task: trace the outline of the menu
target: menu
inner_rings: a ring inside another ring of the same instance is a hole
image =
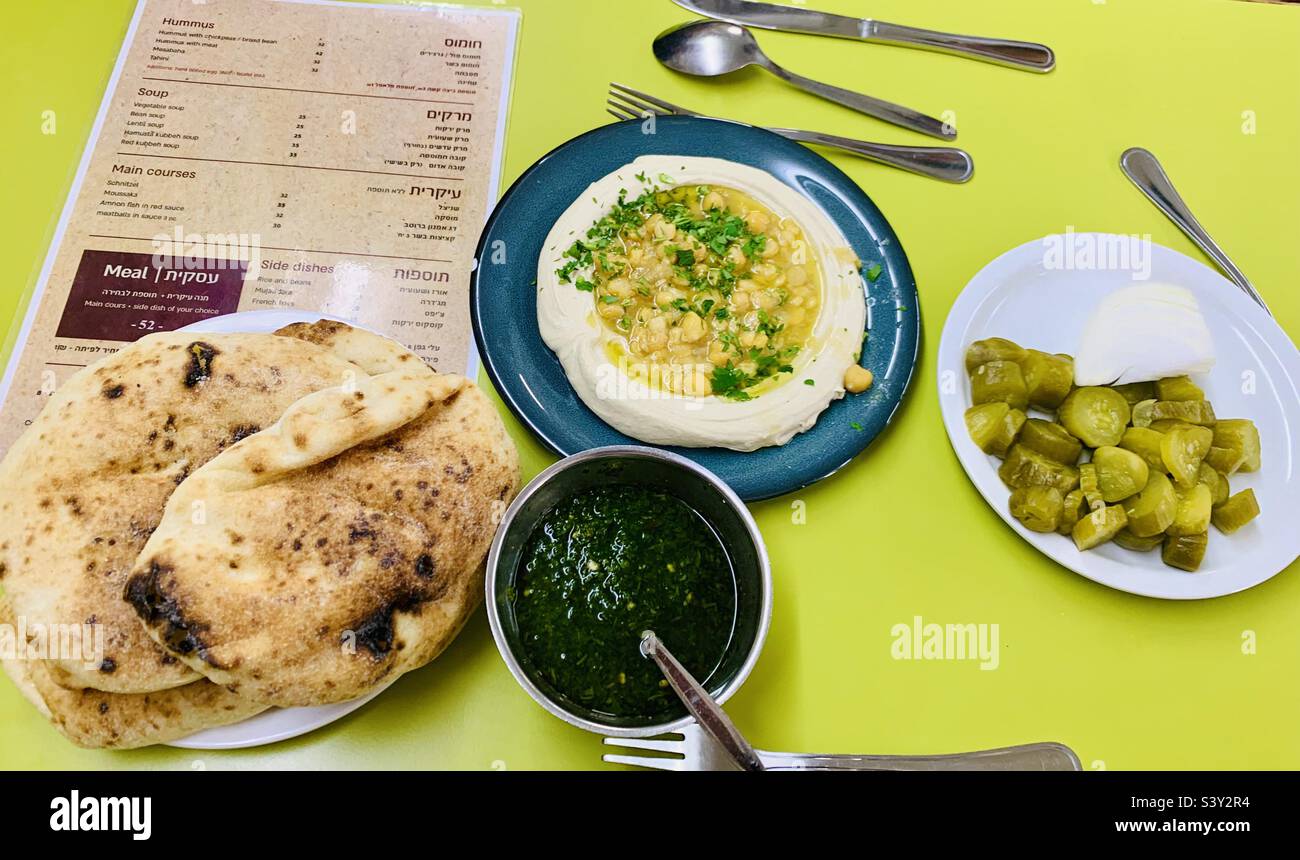
[[[151,332],[172,330],[232,312],[301,309],[354,322],[399,339],[437,370],[475,373],[476,361],[469,322],[468,287],[479,232],[497,192],[519,17],[517,10],[447,6],[396,6],[307,0],[140,0],[0,387],[0,450],[8,447],[62,381],[82,367]]]

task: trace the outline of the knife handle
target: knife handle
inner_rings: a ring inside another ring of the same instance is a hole
[[[969,57],[1000,65],[1043,73],[1051,71],[1055,66],[1054,52],[1046,45],[1020,41],[953,34],[871,20],[867,39],[894,45],[919,47],[939,52]]]
[[[956,137],[956,130],[938,119],[921,113],[913,109],[860,93],[820,82],[789,71],[769,61],[764,64],[767,69],[783,80],[812,94],[881,120],[937,138],[951,140]]]

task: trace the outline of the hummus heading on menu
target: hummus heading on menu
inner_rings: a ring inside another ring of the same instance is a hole
[[[537,310],[541,335],[560,360],[572,385],[585,404],[614,428],[645,442],[699,447],[718,446],[744,451],[783,443],[812,426],[831,401],[871,385],[871,374],[857,365],[867,319],[858,262],[843,236],[825,215],[800,194],[763,171],[721,159],[646,155],[594,183],[562,213],[547,237],[538,264]]]

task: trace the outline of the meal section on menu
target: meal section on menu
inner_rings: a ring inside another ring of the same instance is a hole
[[[495,191],[503,101],[517,18],[512,13],[446,8],[401,9],[240,0],[196,4],[182,0],[145,0],[67,223],[35,300],[40,302],[4,404],[5,444],[38,412],[45,396],[68,374],[138,337],[240,310],[301,308],[346,318],[396,337],[439,370],[465,371],[472,353],[466,291],[477,237]]]

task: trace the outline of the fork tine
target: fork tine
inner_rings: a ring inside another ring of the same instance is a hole
[[[609,87],[621,91],[625,98],[629,95],[647,102],[664,111],[677,114],[690,114],[694,112],[679,106],[612,81]]]
[[[623,106],[633,108],[640,115],[648,114],[661,115],[671,114],[649,103],[640,101],[624,94],[611,91],[608,94],[611,99],[622,103]]]
[[[605,737],[603,742],[607,745],[669,753],[685,754],[685,740],[669,740],[633,738],[615,738]]]
[[[622,105],[611,100],[607,100],[607,105],[613,108],[612,110],[607,108],[607,112],[615,115],[620,119],[627,119],[629,120],[642,118],[641,114],[632,111]]]
[[[686,769],[685,759],[644,757],[607,754],[601,757],[604,762],[671,771],[682,771]]]

